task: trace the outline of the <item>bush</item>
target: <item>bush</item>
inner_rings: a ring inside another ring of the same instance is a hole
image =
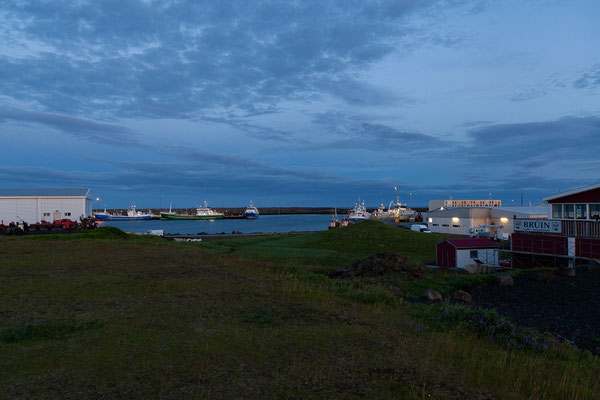
[[[454,306],[444,304],[430,307],[429,319],[442,328],[449,328],[456,327],[474,332],[481,337],[486,337],[508,347],[515,348],[537,350],[542,350],[547,349],[551,346],[558,343],[557,339],[549,335],[541,333],[535,329],[519,326],[502,317],[495,310],[473,310],[464,306]]]

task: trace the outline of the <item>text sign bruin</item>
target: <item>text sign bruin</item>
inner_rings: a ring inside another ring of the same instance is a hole
[[[551,233],[561,233],[561,221],[540,220],[520,219],[514,219],[514,231],[542,232]]]

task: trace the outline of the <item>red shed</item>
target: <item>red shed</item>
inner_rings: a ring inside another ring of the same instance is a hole
[[[437,245],[436,258],[436,262],[438,266],[452,268],[456,267],[465,269],[467,265],[479,263],[497,265],[498,259],[498,247],[497,243],[488,238],[456,238],[452,239],[447,239]]]

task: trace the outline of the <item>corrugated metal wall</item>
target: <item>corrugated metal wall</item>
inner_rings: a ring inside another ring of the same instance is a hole
[[[58,210],[60,214],[60,218],[65,218],[77,221],[82,216],[86,216],[90,215],[91,207],[91,200],[83,198],[0,198],[0,219],[6,224],[23,220],[28,223],[35,223],[42,220],[51,221],[54,219],[54,213]],[[49,214],[44,217],[44,213]]]

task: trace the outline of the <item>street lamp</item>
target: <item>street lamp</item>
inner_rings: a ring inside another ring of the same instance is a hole
[[[98,211],[99,202],[100,198],[99,197],[95,197],[97,198],[95,199],[97,203],[97,208],[96,208]]]

